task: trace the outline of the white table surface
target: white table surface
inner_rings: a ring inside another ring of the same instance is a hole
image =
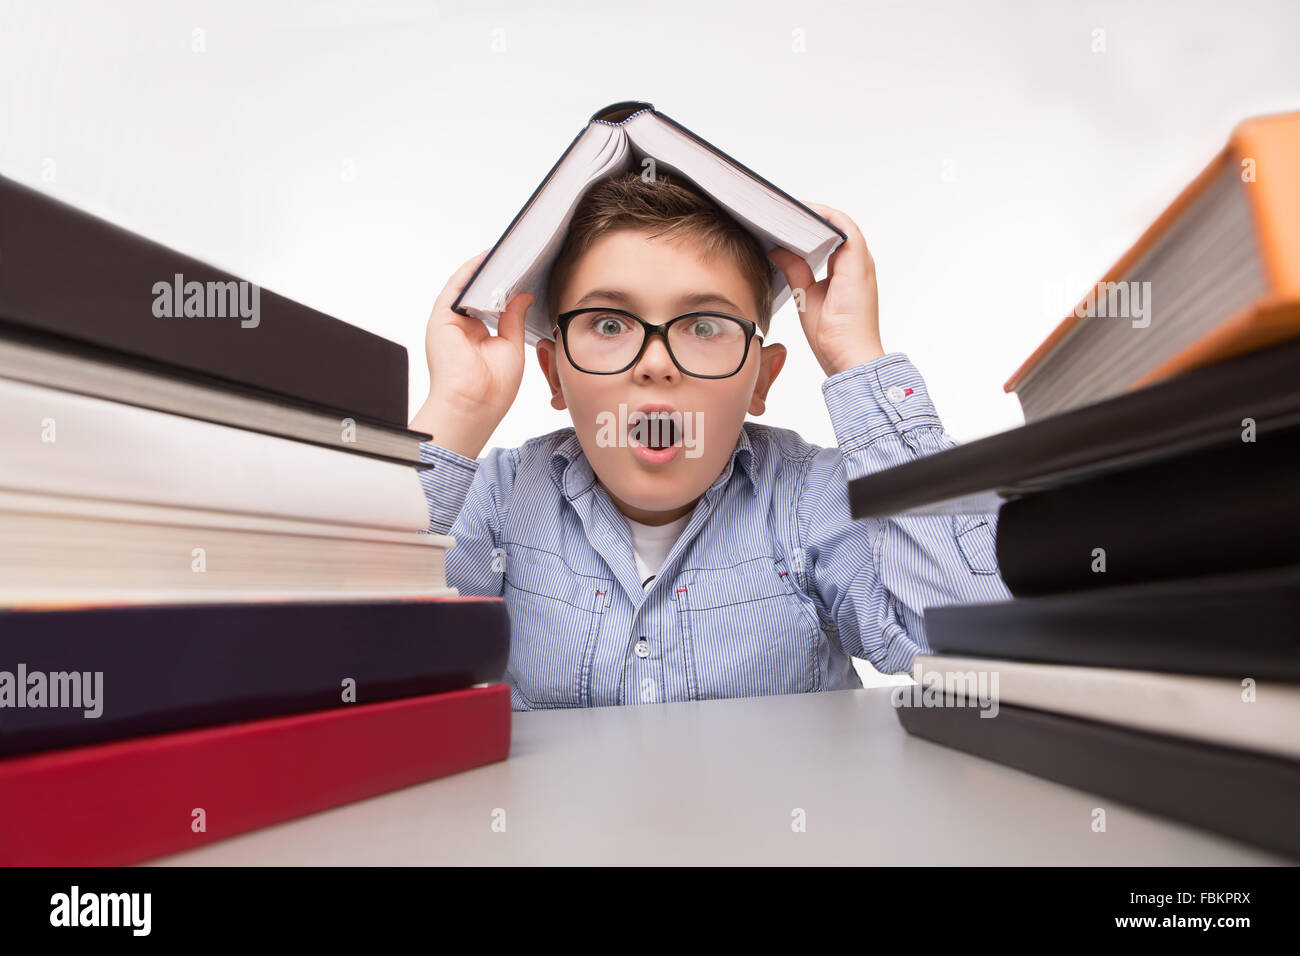
[[[887,686],[861,690],[668,704],[515,713],[509,760],[250,833],[156,861],[163,865],[664,864],[959,864],[1246,865],[1290,862],[1247,845],[907,735],[898,723]],[[1107,832],[1092,832],[1093,807],[1106,808]],[[807,832],[792,831],[795,808],[804,810]],[[493,832],[497,811],[504,811],[505,832]]]

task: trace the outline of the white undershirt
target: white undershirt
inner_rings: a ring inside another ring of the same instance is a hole
[[[648,587],[660,569],[669,552],[689,521],[691,512],[666,525],[653,526],[627,519],[633,542],[635,559],[643,588]]]

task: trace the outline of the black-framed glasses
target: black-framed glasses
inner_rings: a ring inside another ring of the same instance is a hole
[[[628,370],[639,361],[652,335],[662,334],[670,357],[678,369],[686,375],[703,378],[725,378],[736,374],[746,361],[751,340],[756,336],[762,340],[757,324],[747,319],[715,311],[695,311],[678,316],[660,325],[652,325],[630,311],[611,307],[588,307],[564,312],[556,318],[567,359],[574,367],[590,374],[615,374]]]

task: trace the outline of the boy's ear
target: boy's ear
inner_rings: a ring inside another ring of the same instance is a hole
[[[562,410],[567,407],[563,394],[557,368],[558,360],[557,342],[549,339],[539,339],[535,345],[538,361],[546,377],[552,393],[550,402],[555,409]]]
[[[748,410],[749,414],[760,415],[765,411],[765,401],[767,393],[783,366],[787,356],[787,350],[780,342],[761,347],[759,373]]]

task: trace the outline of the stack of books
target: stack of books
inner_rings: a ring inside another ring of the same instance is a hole
[[[1299,857],[1295,810],[1300,804],[1300,113],[1254,119],[1239,126],[1228,145],[1007,384],[1022,400],[1027,425],[850,484],[855,517],[913,511],[951,512],[956,527],[974,521],[969,513],[1000,508],[995,553],[1013,602],[928,609],[925,619],[932,653],[915,659],[918,706],[900,706],[899,719],[908,731],[1042,776]]]
[[[431,533],[419,472],[419,434],[406,429],[407,357],[405,349],[0,177],[0,818],[0,864],[111,865],[137,862],[507,757],[509,744],[508,615],[500,598],[463,598],[445,584],[444,557],[454,539]]]

